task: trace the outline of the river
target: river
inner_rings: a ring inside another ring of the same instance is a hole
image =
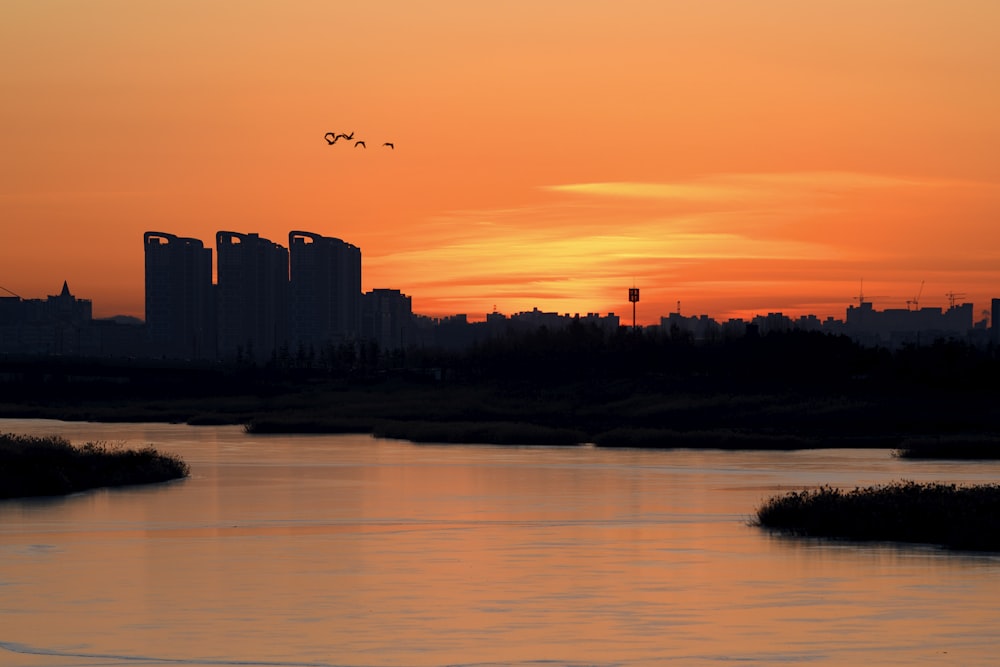
[[[194,427],[172,424],[113,424],[4,419],[0,432],[63,435],[75,443],[103,441],[179,454],[192,468],[190,479],[159,485],[87,492],[63,498],[0,501],[0,665],[22,667],[114,667],[148,665],[298,667],[492,665],[915,665],[990,665],[1000,653],[1000,555],[957,553],[921,545],[865,544],[782,537],[750,524],[755,508],[770,495],[825,484],[854,487],[905,479],[962,483],[996,482],[1000,463],[898,461],[885,450],[823,450],[780,452],[421,445],[361,436],[249,436],[239,427]]]

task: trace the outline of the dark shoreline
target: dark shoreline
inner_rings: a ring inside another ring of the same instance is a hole
[[[905,458],[1000,458],[1000,424],[997,405],[978,397],[928,395],[916,401],[906,397],[867,395],[823,395],[785,392],[701,393],[679,391],[665,392],[620,384],[597,392],[593,387],[569,386],[525,392],[481,384],[430,384],[399,379],[363,386],[320,385],[262,393],[209,396],[124,397],[93,391],[87,396],[67,396],[47,401],[0,401],[0,417],[41,418],[79,421],[187,423],[193,425],[243,425],[250,434],[357,433],[421,442],[571,446],[585,443],[603,447],[753,449],[788,450],[816,448],[885,448]]]
[[[280,354],[265,365],[130,359],[0,358],[0,416],[115,422],[185,422],[193,425],[242,424],[251,433],[363,433],[422,442],[462,442],[496,444],[592,444],[605,447],[767,449],[871,447],[892,449],[907,457],[1000,458],[1000,348],[978,348],[952,340],[894,351],[861,347],[845,337],[798,331],[697,342],[679,334],[623,330],[611,333],[576,322],[563,330],[544,330],[488,341],[465,352],[415,349],[341,357],[327,355],[325,364]]]

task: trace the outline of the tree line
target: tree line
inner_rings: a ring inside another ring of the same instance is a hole
[[[0,357],[0,397],[10,400],[26,394],[99,387],[110,394],[148,393],[213,395],[247,391],[282,392],[317,383],[370,384],[397,378],[417,382],[488,384],[513,387],[599,386],[624,383],[633,388],[661,391],[763,391],[794,390],[828,392],[874,391],[912,393],[935,391],[994,393],[1000,388],[1000,361],[997,347],[977,347],[958,341],[938,341],[930,345],[892,350],[862,346],[846,336],[795,330],[699,342],[677,331],[618,329],[611,332],[591,323],[575,321],[566,327],[505,333],[459,351],[420,347],[381,351],[373,342],[332,344],[318,349],[278,350],[264,363],[243,358],[227,363],[129,359],[125,360],[54,357]]]

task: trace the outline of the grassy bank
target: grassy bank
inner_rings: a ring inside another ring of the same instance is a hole
[[[905,439],[893,453],[898,458],[915,459],[993,460],[1000,459],[1000,435],[971,435],[954,434],[920,438]]]
[[[241,424],[252,434],[299,433],[364,433],[411,440],[497,444],[592,443],[605,447],[763,449],[847,448],[868,447],[896,449],[902,457],[989,458],[1000,456],[1000,428],[1000,401],[996,395],[951,386],[927,387],[879,383],[862,378],[832,384],[778,385],[642,374],[633,377],[464,379],[429,380],[425,377],[392,374],[364,380],[319,379],[298,382],[277,378],[226,384],[217,394],[204,390],[198,379],[166,389],[129,392],[121,387],[90,384],[83,379],[58,386],[58,391],[17,392],[12,389],[0,397],[0,417],[122,422],[184,422],[194,425]]]
[[[592,443],[602,447],[755,449],[786,450],[817,448],[900,448],[903,442],[935,437],[961,429],[978,429],[983,438],[985,411],[967,407],[968,419],[956,419],[956,423],[942,423],[935,412],[911,401],[895,401],[895,397],[794,394],[783,392],[704,392],[652,389],[632,383],[582,384],[540,389],[522,387],[413,385],[388,383],[379,386],[269,398],[259,402],[246,422],[248,433],[366,433],[421,442],[433,441],[495,444]],[[202,412],[212,405],[203,401]]]
[[[328,349],[317,357],[278,354],[265,364],[93,359],[0,357],[0,417],[40,417],[66,420],[184,422],[191,424],[247,424],[249,433],[382,433],[413,440],[435,439],[530,444],[544,438],[566,443],[571,437],[609,447],[678,447],[792,449],[816,447],[898,447],[901,456],[995,457],[990,447],[955,446],[955,439],[1000,440],[1000,350],[946,341],[893,351],[859,346],[846,337],[799,331],[715,337],[701,341],[662,329],[609,331],[577,321],[565,328],[510,331],[456,351],[418,347],[387,353],[357,345]],[[948,440],[948,447],[923,446],[920,441]]]
[[[150,446],[140,449],[131,449],[99,442],[76,447],[59,436],[37,437],[0,432],[0,498],[63,495],[95,488],[154,483],[186,477],[189,473],[188,465],[176,456],[160,454]]]
[[[313,386],[283,393],[206,397],[105,399],[98,394],[59,402],[0,402],[0,416],[112,422],[184,422],[194,425],[241,424],[252,434],[305,433],[366,433],[421,442],[430,441],[497,444],[592,443],[605,447],[763,449],[783,450],[834,447],[897,449],[901,457],[987,458],[1000,456],[999,438],[992,431],[1000,418],[997,407],[968,403],[947,409],[918,400],[902,400],[894,395],[850,395],[749,391],[714,392],[641,386],[638,382],[588,383],[542,388],[480,384],[433,384],[391,381],[369,386]]]
[[[835,538],[864,541],[890,541],[933,544],[955,549],[1000,551],[1000,485],[982,485],[963,487],[944,484],[903,481],[889,485],[861,488],[845,491],[828,487],[791,493],[769,499],[756,511],[756,521],[760,526],[799,536]]]

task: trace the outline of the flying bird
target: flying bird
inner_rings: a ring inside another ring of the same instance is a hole
[[[355,132],[348,133],[350,134],[342,133],[327,132],[324,137],[328,145],[334,145],[339,139],[353,140]],[[355,142],[354,146],[357,147],[367,148],[366,142],[363,140],[359,140]],[[394,150],[394,142],[385,142],[381,145]]]

